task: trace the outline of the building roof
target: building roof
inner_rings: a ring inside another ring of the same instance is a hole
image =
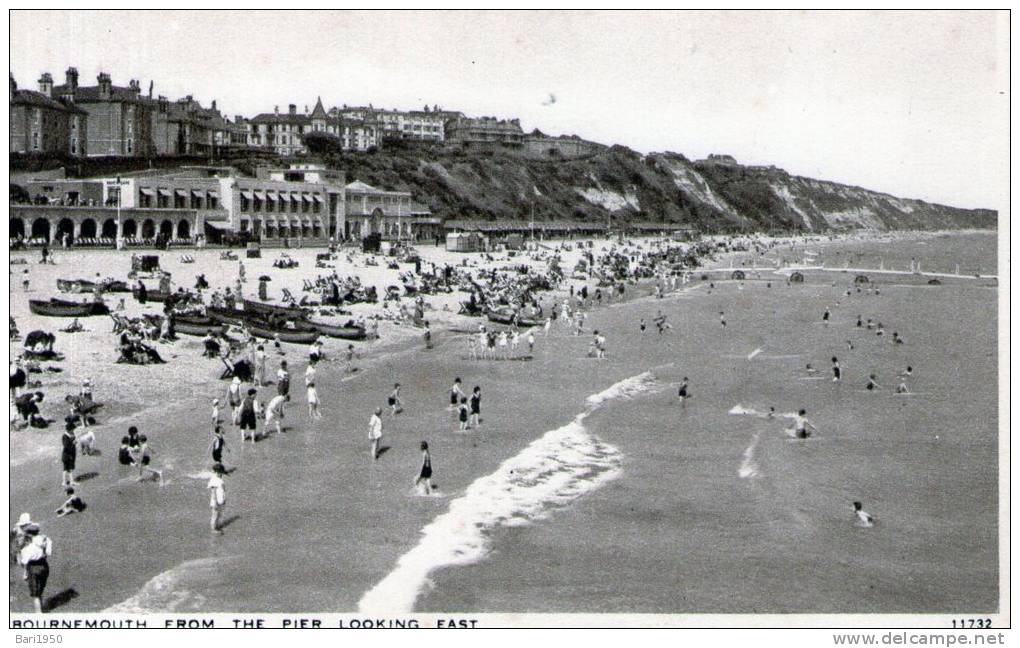
[[[111,86],[111,98],[101,98],[100,87],[96,86],[78,86],[74,93],[75,102],[84,103],[92,103],[108,101],[154,105],[155,101],[139,94],[134,88],[118,86]],[[69,87],[65,84],[53,87],[52,93],[57,96],[70,92]]]
[[[310,124],[310,117],[302,114],[278,113],[262,113],[250,119],[249,123],[276,123],[299,124]]]
[[[364,193],[386,195],[410,196],[410,192],[381,190],[371,186],[361,181],[354,181],[348,184],[347,184],[345,188],[348,193]]]
[[[313,110],[311,114],[311,119],[323,120],[328,119],[328,116],[321,101],[321,97],[317,97],[317,101]]]
[[[86,114],[84,110],[71,104],[65,103],[47,96],[43,93],[29,90],[16,90],[10,102],[13,105],[29,105],[46,108],[53,110]]]

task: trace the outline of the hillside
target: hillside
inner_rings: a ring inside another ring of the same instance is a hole
[[[324,159],[329,166],[344,170],[349,181],[360,180],[382,189],[411,191],[415,200],[429,205],[435,215],[445,218],[492,219],[577,220],[600,222],[661,222],[693,225],[706,232],[745,230],[939,229],[996,228],[997,212],[985,209],[967,210],[896,197],[858,187],[791,175],[774,167],[739,166],[730,156],[710,156],[709,160],[691,161],[677,153],[654,153],[644,156],[621,146],[607,147],[596,145],[574,158],[560,154],[536,155],[507,147],[459,149],[395,142],[378,151],[327,155]],[[152,161],[100,158],[61,164],[60,160],[37,160],[28,156],[11,156],[12,174],[19,169],[34,174],[45,168],[64,166],[71,176],[113,175],[133,168],[162,167],[209,162],[219,165],[232,165],[252,175],[257,164],[284,162],[267,153],[235,159],[166,158]],[[569,145],[584,141],[567,139]]]
[[[436,215],[448,218],[519,219],[571,219],[604,222],[668,222],[694,225],[707,232],[750,228],[814,230],[863,228],[883,230],[902,229],[996,228],[997,214],[991,210],[967,210],[896,197],[852,186],[795,176],[773,167],[745,167],[724,156],[695,163],[676,153],[655,153],[644,156],[618,145],[582,159],[534,159],[505,148],[463,151],[396,146],[373,153],[346,154],[327,159],[331,165],[345,170],[349,179],[357,179],[381,188],[410,191],[417,201],[428,204]]]

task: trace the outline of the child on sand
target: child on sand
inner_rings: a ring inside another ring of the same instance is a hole
[[[478,427],[480,424],[480,413],[481,391],[480,386],[474,386],[470,401],[470,406],[471,416],[470,421],[471,427]]]
[[[82,499],[76,495],[74,487],[69,487],[64,491],[68,498],[55,512],[59,518],[78,512],[85,511],[86,505]]]
[[[399,395],[400,387],[400,383],[395,383],[392,391],[388,399],[388,404],[391,409],[391,416],[395,416],[402,411],[402,403]]]
[[[210,478],[207,484],[207,488],[210,492],[210,503],[211,515],[210,524],[211,532],[222,536],[221,522],[222,514],[225,507],[226,499],[225,485],[223,478],[226,472],[224,466],[217,462],[213,467],[213,474]]]
[[[462,382],[460,377],[456,377],[450,391],[450,402],[448,408],[449,410],[455,409],[460,401],[464,396],[461,387]]]
[[[419,489],[423,488],[425,495],[429,495],[433,490],[432,479],[432,472],[431,459],[427,442],[422,441],[420,447],[422,454],[422,464],[418,475],[414,483],[415,488]]]
[[[459,428],[460,431],[465,431],[468,429],[469,419],[469,413],[468,400],[466,397],[462,397],[458,408]]]
[[[345,356],[345,373],[350,374],[356,370],[353,364],[355,357],[355,349],[353,344],[349,344]]]
[[[118,461],[120,465],[133,466],[135,463],[132,453],[129,437],[122,437],[121,444],[118,454]]]
[[[795,438],[802,439],[808,439],[812,434],[817,432],[817,430],[807,419],[805,409],[801,409],[791,418],[794,418],[794,423],[793,430]]]
[[[875,522],[875,517],[863,510],[861,501],[852,502],[857,526],[867,528],[873,527]]]
[[[228,388],[227,395],[227,401],[232,410],[232,418],[234,425],[239,424],[240,418],[240,405],[243,397],[240,378],[235,376]]]
[[[224,435],[221,427],[217,425],[214,429],[213,438],[209,448],[214,464],[223,464],[223,453],[226,449]]]
[[[286,360],[281,360],[280,367],[277,373],[277,388],[278,394],[282,396],[289,401],[290,376]]]
[[[529,357],[533,355],[534,344],[535,342],[535,337],[533,331],[529,331],[527,339],[528,347],[528,353]]]
[[[278,394],[271,399],[266,408],[265,415],[264,432],[268,433],[270,425],[274,425],[277,435],[282,434],[282,420],[285,415],[285,406],[287,399],[283,396]],[[253,443],[255,440],[255,434],[253,429],[252,436]]]
[[[309,382],[307,388],[307,400],[309,417],[314,420],[318,420],[322,418],[322,416],[319,410],[319,401],[314,382]]]
[[[379,443],[382,436],[383,426],[381,415],[382,411],[382,407],[377,407],[369,421],[369,437],[371,444],[371,453],[373,460],[378,459],[378,455]]]
[[[155,476],[158,480],[160,485],[163,486],[163,477],[162,472],[149,467],[153,452],[150,446],[148,446],[146,435],[140,435],[139,440],[140,444],[136,453],[139,458],[138,465],[139,472],[138,475],[138,482],[143,481],[147,475]]]

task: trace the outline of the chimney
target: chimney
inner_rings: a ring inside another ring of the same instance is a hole
[[[308,105],[306,104],[304,107],[304,111],[305,115],[308,115],[310,112]]]
[[[168,100],[166,96],[160,95],[158,97],[158,109],[160,113],[168,113]]]
[[[289,114],[292,115],[296,115],[297,111],[296,110],[297,106],[294,104],[289,104]]]
[[[49,97],[52,97],[53,82],[52,75],[47,72],[42,74],[38,82],[39,92]]]
[[[97,81],[99,86],[99,90],[100,98],[105,99],[110,99],[112,96],[112,84],[110,75],[102,71],[97,77]]]
[[[279,108],[277,104],[275,107],[274,105],[274,115],[279,115]]]
[[[76,92],[78,85],[78,70],[74,67],[69,67],[65,73],[66,84],[70,92],[72,93]]]
[[[9,100],[13,100],[14,95],[17,91],[17,84],[13,76],[13,73],[9,73]]]
[[[140,83],[138,79],[133,79],[129,81],[129,87],[136,96],[140,94]]]
[[[217,103],[215,99],[211,101],[211,107],[212,111],[216,111],[217,109]]]

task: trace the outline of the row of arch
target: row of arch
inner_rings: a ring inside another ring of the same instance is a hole
[[[128,218],[122,221],[123,237],[129,239],[139,238],[148,239],[156,238],[157,231],[162,238],[171,239],[175,238],[187,239],[192,237],[192,226],[189,220],[183,219],[176,223],[168,219],[164,220],[157,226],[153,219],[146,219],[139,224],[135,219]],[[11,239],[27,238],[51,240],[64,238],[64,234],[74,236],[74,222],[67,218],[57,221],[55,228],[49,219],[41,218],[34,219],[28,227],[22,218],[12,218],[9,222]],[[117,220],[112,218],[107,219],[100,225],[95,219],[87,218],[81,221],[77,238],[117,238]]]

